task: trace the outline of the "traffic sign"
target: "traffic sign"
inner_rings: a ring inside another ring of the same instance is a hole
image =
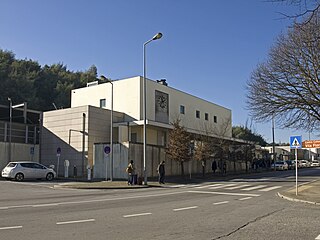
[[[61,152],[61,148],[59,146],[56,151],[58,158],[60,156]]]
[[[302,148],[302,136],[290,136],[290,148],[299,149],[297,148]]]
[[[104,151],[107,155],[108,154],[111,152],[111,148],[109,146],[105,146]]]
[[[320,148],[320,140],[305,140],[307,141],[303,141],[302,144],[303,148]]]

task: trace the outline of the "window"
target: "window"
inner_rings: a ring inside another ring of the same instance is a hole
[[[185,106],[181,105],[180,106],[180,114],[185,114]]]
[[[217,123],[217,116],[214,116],[214,123]]]
[[[200,111],[196,110],[196,118],[200,118]]]
[[[106,107],[106,99],[100,99],[100,108],[102,108]]]
[[[205,119],[207,122],[209,118],[209,114],[207,113],[205,113]]]

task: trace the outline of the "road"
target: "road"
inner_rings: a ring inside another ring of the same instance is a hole
[[[32,240],[43,239],[182,239],[269,239],[313,239],[320,238],[320,209],[316,206],[292,202],[279,198],[275,193],[295,186],[294,171],[286,171],[261,174],[245,178],[238,177],[227,181],[215,181],[158,188],[105,190],[80,190],[52,188],[53,183],[32,181],[22,183],[6,181],[0,181],[0,239],[28,239]],[[301,169],[299,173],[299,183],[306,182],[319,178],[320,174],[320,169]]]

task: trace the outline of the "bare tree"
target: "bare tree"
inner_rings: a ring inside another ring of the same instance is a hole
[[[303,25],[295,24],[288,30],[287,34],[280,36],[275,45],[271,50],[269,55],[269,59],[264,63],[259,64],[252,74],[247,86],[248,91],[247,96],[248,107],[254,119],[262,122],[271,120],[274,115],[276,115],[278,124],[283,127],[288,127],[309,130],[315,128],[320,127],[320,87],[319,83],[320,73],[320,32],[319,13],[309,22]]]
[[[294,14],[279,13],[283,16],[287,18],[290,18],[298,22],[298,20],[302,18],[302,24],[304,24],[311,21],[318,13],[319,15],[320,5],[320,0],[270,0],[267,2],[278,3],[285,3],[287,4],[296,6],[298,8],[298,12]],[[304,17],[307,16],[307,18]]]
[[[184,127],[179,124],[181,120],[178,118],[174,120],[172,124],[174,128],[169,132],[169,137],[168,146],[166,150],[166,152],[171,160],[173,160],[179,162],[181,167],[181,171],[182,177],[184,174],[184,162],[188,162],[191,158],[190,145],[190,134],[186,131]]]

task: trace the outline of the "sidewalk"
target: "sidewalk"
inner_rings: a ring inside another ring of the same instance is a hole
[[[296,195],[296,189],[295,187],[289,190],[281,192],[278,192],[278,196],[284,199],[297,202],[307,203],[311,204],[318,205],[320,206],[320,180],[316,180],[311,182],[298,186],[298,195]]]

